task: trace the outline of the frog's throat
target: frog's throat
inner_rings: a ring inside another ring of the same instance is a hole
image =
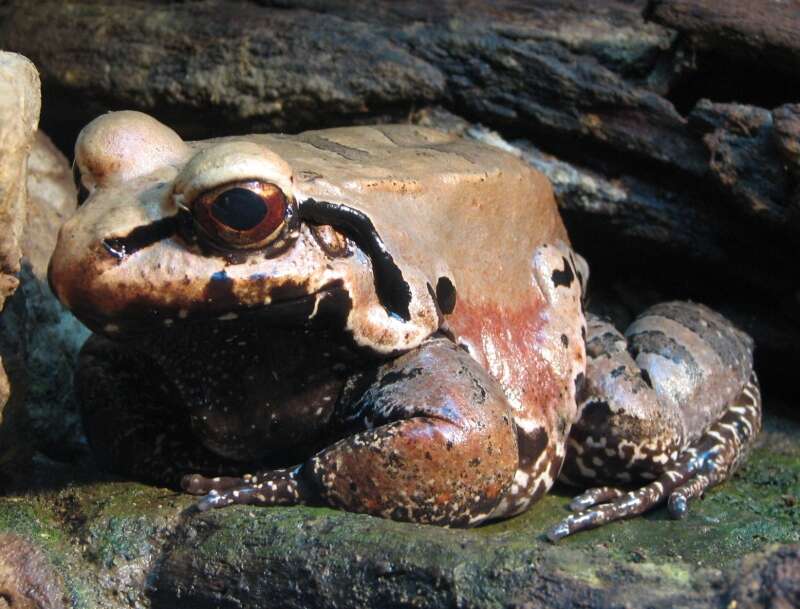
[[[412,297],[410,288],[403,276],[402,272],[388,251],[370,219],[360,211],[346,205],[307,198],[298,204],[299,218],[316,223],[330,225],[339,229],[357,244],[371,259],[373,266],[376,293],[382,305],[390,315],[395,314],[408,323],[411,318],[409,308]]]

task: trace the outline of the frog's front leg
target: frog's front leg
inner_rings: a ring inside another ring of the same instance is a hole
[[[705,489],[725,480],[736,468],[760,429],[761,405],[758,384],[752,369],[752,341],[724,318],[700,304],[673,302],[652,307],[635,321],[623,336],[607,323],[591,317],[588,326],[586,383],[579,397],[579,418],[572,430],[561,480],[582,487],[603,484],[577,497],[569,507],[576,512],[549,531],[551,541],[573,533],[644,512],[667,500],[671,516],[684,517],[689,499],[701,495]],[[630,492],[620,490],[617,485],[629,486],[638,482],[646,485]]]
[[[339,417],[350,433],[293,469],[260,473],[245,479],[186,477],[183,488],[194,493],[209,493],[198,505],[202,510],[238,503],[269,505],[292,503],[312,503],[399,520],[453,526],[472,526],[488,518],[511,486],[518,463],[516,430],[506,399],[496,382],[465,352],[445,339],[431,339],[416,349],[378,368],[372,381],[352,382],[340,399]]]

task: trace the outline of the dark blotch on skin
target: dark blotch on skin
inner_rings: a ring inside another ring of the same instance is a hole
[[[575,276],[572,268],[566,257],[562,257],[564,268],[561,270],[554,270],[551,277],[554,287],[570,287],[575,278]]]
[[[204,293],[204,298],[205,302],[221,303],[230,310],[234,309],[237,303],[237,299],[233,291],[233,281],[223,270],[213,274],[205,288]]]
[[[428,281],[426,284],[427,290],[431,298],[436,305],[437,319],[437,326],[441,328],[444,318],[441,309],[438,303],[438,299],[432,286]]]
[[[449,278],[443,276],[438,279],[436,289],[436,299],[442,312],[447,315],[452,313],[454,311],[456,303],[456,296],[457,296],[455,287]]]
[[[280,302],[304,297],[310,295],[307,287],[299,282],[288,281],[284,283],[273,287],[270,292],[270,297],[273,302]]]
[[[519,467],[524,468],[528,467],[535,462],[546,448],[548,443],[548,435],[543,429],[539,428],[535,429],[532,433],[528,433],[518,427],[517,430],[517,437],[519,456]]]
[[[566,334],[562,334],[560,338],[561,338],[562,345],[565,347],[568,347],[569,345],[569,340]]]
[[[411,298],[410,288],[390,253],[386,249],[372,222],[365,214],[348,206],[311,199],[306,199],[299,204],[299,214],[302,219],[321,224],[329,224],[339,229],[354,241],[371,259],[374,267],[376,293],[382,304],[390,314],[395,314],[405,321],[409,321],[411,317],[409,309]]]
[[[389,385],[405,380],[411,379],[419,375],[423,372],[421,368],[417,367],[409,369],[405,369],[398,371],[391,371],[384,375],[380,380],[379,387],[383,388]]]
[[[79,206],[83,204],[86,200],[90,194],[87,188],[83,184],[80,171],[77,164],[73,164],[72,172],[73,176],[74,183],[76,187],[77,193],[77,205]]]
[[[649,314],[662,315],[679,323],[699,336],[711,346],[727,367],[735,369],[739,366],[741,361],[748,358],[753,345],[749,336],[736,331],[733,325],[725,319],[706,311],[701,307],[685,303],[663,303],[652,307],[646,312]]]
[[[608,420],[612,417],[612,412],[608,403],[603,400],[596,400],[587,404],[582,411],[580,423],[582,428],[591,429],[601,430],[606,425]]]
[[[672,337],[659,330],[648,330],[632,335],[629,340],[629,350],[635,359],[641,352],[656,354],[668,359],[677,364],[682,364],[686,366],[694,378],[702,378],[702,371],[689,350]]]
[[[575,378],[575,395],[577,400],[582,401],[581,396],[585,388],[586,380],[584,372],[579,372]]]
[[[103,240],[103,245],[108,252],[119,260],[155,243],[173,236],[178,232],[178,222],[176,216],[169,216],[153,222],[147,225],[140,226],[134,229],[124,237],[107,239]]]

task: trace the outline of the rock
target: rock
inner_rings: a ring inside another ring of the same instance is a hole
[[[570,491],[558,488],[522,516],[470,530],[454,530],[395,522],[330,509],[299,506],[280,508],[233,507],[202,514],[187,510],[196,499],[163,489],[109,479],[89,469],[59,468],[39,461],[49,476],[43,485],[0,495],[0,530],[26,538],[60,571],[73,606],[79,609],[246,607],[349,608],[402,606],[429,607],[543,607],[718,608],[743,597],[757,573],[762,588],[750,595],[776,599],[792,590],[789,558],[771,559],[769,569],[759,568],[765,552],[779,544],[800,544],[797,508],[800,474],[800,424],[768,414],[764,435],[737,476],[693,503],[685,521],[670,520],[664,510],[584,533],[553,546],[542,533],[565,514]]]
[[[680,167],[694,175],[704,171],[704,151],[697,141],[686,135],[685,122],[668,101],[626,81],[623,75],[649,73],[661,52],[669,47],[671,33],[642,19],[643,2],[602,1],[589,16],[578,2],[550,3],[522,12],[515,2],[450,4],[406,2],[401,10],[385,0],[365,11],[358,2],[275,4],[278,8],[216,2],[132,4],[124,2],[96,3],[11,3],[0,36],[5,46],[29,54],[42,70],[48,90],[59,91],[60,103],[47,108],[60,120],[85,122],[103,109],[128,106],[151,111],[186,135],[206,136],[239,129],[288,130],[353,122],[360,117],[401,116],[413,105],[444,101],[495,125],[562,133],[597,140],[621,152]],[[76,106],[75,98],[90,102]]]
[[[39,130],[35,135],[33,145],[28,157],[27,192],[27,218],[21,241],[23,259],[30,264],[33,275],[41,282],[47,282],[47,269],[59,228],[64,221],[74,213],[77,203],[77,195],[69,162],[44,133]]]
[[[32,63],[22,56],[11,53],[1,52],[0,57],[0,141],[2,145],[0,152],[0,224],[3,228],[0,244],[0,311],[5,300],[17,286],[15,275],[19,270],[20,250],[19,242],[25,220],[25,180],[26,160],[38,122],[40,106],[40,89],[38,75]]]
[[[28,48],[45,75],[46,85],[69,93],[59,103],[54,95],[52,111],[79,127],[110,106],[147,109],[192,135],[208,134],[207,121],[218,122],[223,115],[225,124],[282,130],[321,121],[345,122],[351,117],[399,105],[424,101],[442,95],[444,82],[441,74],[362,20],[351,21],[320,12],[263,8],[244,1],[233,5],[224,2],[134,4],[123,2],[72,4],[60,18],[56,14],[67,7],[60,2],[20,3],[11,9],[0,37],[10,48]],[[71,47],[77,56],[63,46],[78,33],[92,31],[93,36],[81,36],[81,45]],[[70,99],[91,101],[78,107]]]
[[[701,49],[722,49],[730,57],[768,65],[772,68],[784,72],[797,83],[797,70],[800,66],[800,4],[795,0],[771,2],[760,10],[747,0],[654,0],[651,4],[650,15],[655,21],[685,33],[690,39],[692,45]]]
[[[0,533],[0,608],[17,609],[62,609],[66,607],[62,580],[39,548],[17,535]]]
[[[800,214],[800,104],[786,104],[773,111],[774,129],[776,144],[786,163],[789,176],[791,192],[787,203],[790,208],[789,212],[795,220]]]
[[[692,111],[689,117],[690,124],[703,135],[703,141],[710,154],[710,173],[721,190],[727,195],[725,199],[739,206],[747,213],[769,225],[793,226],[800,218],[788,203],[790,177],[785,164],[780,162],[781,154],[794,164],[800,162],[800,157],[792,150],[797,144],[792,142],[793,116],[788,105],[779,113],[783,134],[776,130],[773,113],[765,109],[739,104],[715,104],[708,100],[701,100]],[[783,150],[779,150],[777,144],[784,142]],[[762,162],[771,158],[772,162]]]
[[[741,574],[735,580],[727,606],[735,606],[741,609],[790,609],[800,606],[800,545],[790,545],[768,552],[762,557],[753,557],[747,560]]]
[[[26,160],[34,132],[38,123],[40,103],[40,89],[38,75],[33,65],[24,57],[12,53],[0,52],[0,225],[3,229],[0,235],[0,312],[6,299],[18,286],[17,274],[21,255],[19,242],[25,220],[25,172]],[[10,388],[4,364],[0,357],[0,422],[2,422],[4,408],[10,396]]]
[[[89,333],[54,298],[47,283],[47,266],[61,223],[75,210],[77,199],[68,162],[43,133],[37,133],[28,159],[27,190],[27,219],[20,241],[22,260],[19,288],[8,301],[0,319],[0,354],[4,360],[10,380],[11,398],[5,410],[6,416],[0,427],[0,478],[13,481],[25,476],[32,453],[38,450],[52,457],[69,460],[85,453],[85,446],[72,389],[72,374],[77,351]]]

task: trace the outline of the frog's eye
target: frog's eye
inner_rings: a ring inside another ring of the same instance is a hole
[[[192,215],[205,233],[213,240],[227,246],[239,249],[257,248],[267,246],[280,235],[285,224],[288,204],[285,195],[278,187],[271,183],[254,180],[226,184],[199,195],[191,206]]]

